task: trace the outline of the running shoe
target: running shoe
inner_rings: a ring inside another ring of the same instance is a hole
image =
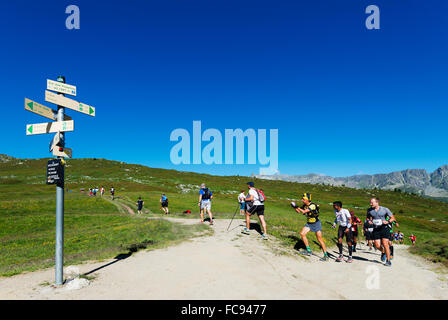
[[[299,252],[301,254],[307,256],[311,256],[312,254],[312,252],[311,251],[303,250]]]
[[[385,262],[385,266],[390,267],[392,266],[390,265],[392,265],[390,260],[388,260]]]
[[[386,255],[387,254],[383,253],[381,255],[381,261],[384,262],[386,261]]]
[[[268,240],[268,236],[265,234],[261,234],[261,238],[264,240]]]
[[[213,225],[215,223],[212,221],[210,221],[210,225]]]
[[[393,256],[390,256],[390,260],[393,260]]]
[[[204,223],[203,219],[202,221],[201,219],[201,223]]]
[[[329,259],[330,258],[326,255],[324,255],[321,259],[320,257],[320,261],[328,261]]]
[[[250,230],[248,229],[246,228],[248,227],[244,227],[244,229],[242,231],[243,234],[249,235],[250,234]]]
[[[347,258],[349,259],[346,260],[346,263],[352,263],[353,262],[353,258],[351,256]]]
[[[339,256],[336,260],[336,262],[342,262],[343,260],[343,255],[339,255]]]

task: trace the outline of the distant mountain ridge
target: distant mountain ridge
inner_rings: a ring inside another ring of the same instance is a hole
[[[415,193],[426,196],[448,198],[448,164],[440,167],[430,174],[425,169],[410,169],[383,174],[365,175],[357,175],[346,177],[334,177],[316,174],[298,175],[255,175],[258,179],[279,180],[302,183],[321,184],[325,184],[337,186],[344,186],[353,188],[378,189],[391,190],[398,189],[402,191]]]

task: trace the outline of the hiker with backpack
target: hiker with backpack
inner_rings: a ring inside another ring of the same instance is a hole
[[[161,205],[161,209],[165,214],[165,215],[169,214],[168,203],[168,199],[164,193],[161,196],[160,200],[159,201]]]
[[[306,236],[309,231],[314,232],[319,243],[320,243],[324,256],[319,260],[324,261],[328,261],[329,259],[324,241],[322,235],[322,227],[321,222],[318,217],[319,215],[319,206],[311,201],[311,193],[304,193],[302,199],[303,204],[300,208],[294,201],[289,204],[294,208],[297,213],[301,213],[307,217],[307,222],[302,229],[300,233],[302,240],[306,247],[306,252],[300,252],[308,256],[312,255],[308,240]]]
[[[247,182],[247,184],[249,191],[247,196],[245,200],[246,206],[246,226],[241,233],[248,235],[250,234],[250,218],[252,214],[257,214],[261,224],[263,230],[261,236],[262,240],[268,240],[265,218],[264,217],[264,205],[265,197],[263,191],[259,190],[254,187],[254,182]]]
[[[213,217],[211,211],[211,201],[213,198],[212,192],[208,189],[204,183],[202,183],[199,192],[199,200],[198,204],[200,208],[201,222],[202,224],[204,221],[204,213],[208,213],[210,221],[210,225],[213,225]]]

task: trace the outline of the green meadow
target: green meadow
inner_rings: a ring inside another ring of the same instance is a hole
[[[209,227],[200,224],[188,225],[179,224],[160,219],[144,219],[162,217],[159,201],[162,192],[168,196],[171,216],[198,219],[199,215],[197,203],[199,186],[203,181],[209,186],[214,195],[212,210],[216,218],[231,218],[237,207],[237,196],[240,190],[246,190],[246,182],[253,179],[249,177],[235,176],[217,176],[152,168],[144,166],[100,159],[72,159],[67,161],[66,169],[65,218],[65,243],[64,252],[66,265],[92,260],[105,259],[140,248],[149,249],[167,245],[190,238],[203,232],[210,233]],[[302,244],[298,234],[305,223],[305,217],[294,212],[288,203],[292,200],[298,200],[303,192],[310,192],[315,203],[319,204],[324,236],[327,244],[334,244],[336,233],[331,227],[334,217],[331,202],[341,200],[346,208],[354,211],[363,221],[371,196],[378,196],[381,200],[381,205],[389,207],[395,215],[400,225],[398,229],[405,234],[405,243],[409,244],[408,236],[413,232],[417,238],[417,246],[410,251],[433,261],[448,265],[448,203],[400,192],[373,190],[366,190],[255,179],[256,187],[263,189],[267,197],[265,214],[269,233],[281,240],[284,245],[291,248],[300,248]],[[0,275],[7,276],[54,265],[55,207],[55,186],[45,185],[46,163],[48,159],[15,159],[0,163]],[[124,208],[124,204],[136,212],[136,202],[139,196],[145,201],[144,217],[131,215]],[[88,187],[106,187],[105,197],[88,197]],[[109,190],[112,185],[116,191],[116,200],[111,202]],[[310,235],[313,250],[320,250],[314,238]],[[192,215],[182,214],[186,210],[192,210]]]

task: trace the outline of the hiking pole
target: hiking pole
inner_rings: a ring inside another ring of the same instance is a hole
[[[233,220],[236,214],[237,213],[240,206],[239,203],[232,218],[230,223],[229,224],[229,225],[226,231],[228,231],[232,222],[233,222]]]

